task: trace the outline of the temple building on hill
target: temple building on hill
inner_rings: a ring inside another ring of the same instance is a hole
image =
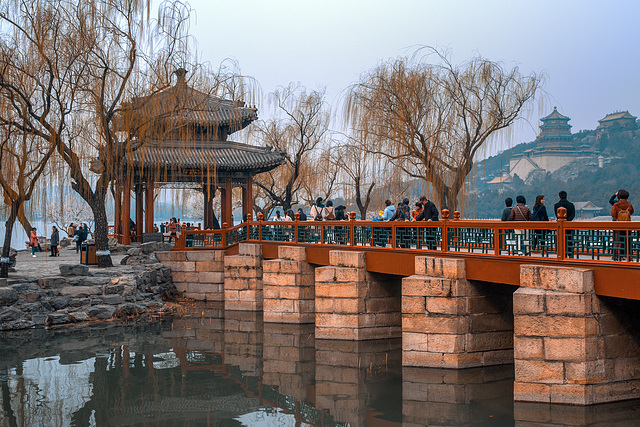
[[[633,116],[627,111],[622,111],[609,114],[602,119],[598,121],[599,123],[597,130],[600,134],[603,131],[634,130],[638,129],[637,117]]]
[[[536,139],[537,143],[535,147],[511,158],[509,176],[517,176],[526,181],[534,172],[551,173],[571,163],[579,158],[597,158],[597,153],[588,147],[577,147],[571,133],[571,127],[568,123],[570,118],[559,113],[555,106],[553,112],[545,117],[541,118],[540,133]]]

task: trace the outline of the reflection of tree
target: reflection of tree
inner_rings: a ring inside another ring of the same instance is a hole
[[[8,371],[7,367],[3,367],[0,371],[1,394],[2,398],[2,409],[4,414],[7,418],[8,424],[11,427],[17,426],[16,418],[13,410],[11,406],[11,399],[8,381],[9,380]]]

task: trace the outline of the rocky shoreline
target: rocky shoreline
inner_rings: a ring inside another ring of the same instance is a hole
[[[164,300],[173,298],[177,292],[174,286],[170,269],[163,266],[154,255],[157,250],[169,250],[166,244],[153,242],[132,248],[120,248],[128,253],[121,261],[121,265],[105,269],[93,269],[81,264],[59,264],[59,274],[36,277],[10,277],[6,279],[0,279],[0,330],[11,330],[67,324],[100,319],[120,318],[163,310]]]

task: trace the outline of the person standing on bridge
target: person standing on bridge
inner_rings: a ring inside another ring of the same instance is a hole
[[[610,203],[616,196],[619,200],[612,205],[611,215],[614,221],[630,221],[634,210],[632,204],[628,202],[629,194],[628,190],[621,189],[610,199]],[[613,256],[614,261],[619,260],[626,256],[626,232],[614,231]]]
[[[512,207],[513,202],[512,198],[509,197],[505,199],[505,207],[502,213],[501,220],[502,221],[509,221],[510,215],[513,208]]]
[[[524,196],[518,195],[516,198],[517,205],[512,209],[509,220],[512,221],[530,221],[532,216],[531,212],[526,205],[526,200]],[[517,229],[515,231],[516,244],[518,255],[523,255],[529,251],[529,247],[528,238],[529,230]]]
[[[439,217],[439,213],[437,208],[434,203],[426,198],[426,196],[420,196],[420,203],[422,204],[423,208],[422,212],[416,217],[416,221],[438,221]]]
[[[531,221],[543,221],[548,222],[549,220],[545,205],[544,204],[545,202],[544,195],[538,195],[535,202],[534,206]],[[535,249],[538,245],[546,245],[546,230],[535,230],[533,236],[534,240],[533,245]],[[541,249],[544,251],[544,248]]]
[[[573,203],[567,200],[567,192],[563,190],[559,192],[559,200],[554,206],[554,212],[557,219],[558,217],[558,211],[560,207],[566,208],[566,221],[572,221],[575,217],[575,207]],[[574,253],[575,239],[576,234],[575,230],[565,230],[565,258],[573,258]]]

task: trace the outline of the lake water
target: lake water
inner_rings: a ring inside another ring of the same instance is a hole
[[[313,326],[263,324],[260,313],[226,312],[216,305],[197,304],[190,307],[186,317],[168,317],[117,325],[107,324],[45,330],[41,329],[0,334],[0,426],[338,426],[513,425],[635,425],[640,419],[640,401],[590,407],[513,403],[513,366],[458,370],[402,368],[400,340],[353,342],[314,339]]]

